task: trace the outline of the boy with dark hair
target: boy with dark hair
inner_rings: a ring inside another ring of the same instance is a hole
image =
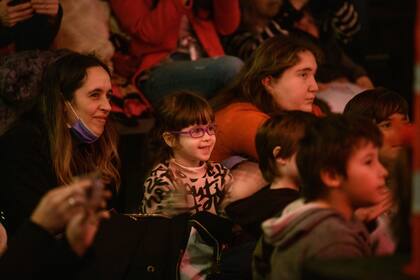
[[[262,235],[261,223],[268,218],[278,214],[290,203],[300,197],[297,167],[296,166],[296,155],[298,148],[298,144],[304,135],[305,129],[315,122],[316,118],[313,114],[300,111],[285,111],[274,116],[264,122],[262,126],[258,129],[256,137],[256,148],[259,159],[259,166],[264,178],[269,184],[249,197],[233,202],[226,207],[226,212],[231,219],[236,223],[240,224],[243,229],[257,240]]]
[[[300,144],[296,160],[301,182],[302,194],[307,203],[303,206],[278,218],[273,218],[266,221],[262,225],[264,234],[255,251],[253,265],[254,279],[299,279],[302,264],[305,260],[314,259],[325,259],[368,256],[372,254],[367,230],[362,223],[353,218],[354,209],[373,205],[381,201],[385,188],[385,180],[388,174],[378,159],[378,150],[382,144],[382,137],[378,128],[372,123],[361,118],[350,118],[339,115],[332,115],[318,120],[307,131]]]
[[[393,166],[403,146],[401,135],[402,128],[409,123],[409,107],[407,102],[401,95],[396,92],[386,88],[378,87],[378,88],[367,90],[353,97],[346,105],[343,114],[350,117],[359,116],[365,117],[375,124],[383,134],[383,144],[379,152],[381,162],[386,166],[388,170],[394,170]],[[389,255],[394,253],[397,237],[392,234],[390,223],[390,219],[395,213],[395,207],[391,192],[379,203],[372,207],[357,209],[356,216],[367,223],[371,232],[371,240],[375,255]],[[392,181],[396,174],[391,174],[387,181]]]

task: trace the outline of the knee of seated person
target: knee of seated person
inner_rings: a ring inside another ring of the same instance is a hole
[[[240,58],[233,56],[224,56],[220,58],[222,61],[221,65],[222,67],[221,72],[223,72],[223,77],[228,81],[232,79],[233,77],[239,73],[244,64],[242,60]]]

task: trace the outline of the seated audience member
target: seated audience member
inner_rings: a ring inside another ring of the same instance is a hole
[[[273,37],[262,44],[255,52],[254,56],[246,64],[232,85],[212,100],[216,112],[217,140],[211,159],[215,161],[224,161],[225,165],[230,168],[238,162],[232,162],[232,156],[240,156],[247,159],[232,170],[234,180],[231,192],[231,198],[238,199],[248,197],[267,184],[258,168],[258,157],[255,144],[255,138],[258,128],[268,119],[270,115],[278,113],[284,110],[298,110],[308,112],[312,112],[316,115],[322,114],[318,107],[313,104],[318,88],[315,75],[317,69],[316,50],[301,40],[288,37],[283,38]]]
[[[379,128],[383,135],[383,145],[380,151],[381,158],[388,164],[392,163],[396,158],[403,145],[401,137],[398,136],[401,128],[409,123],[409,107],[407,102],[401,95],[394,91],[384,88],[379,87],[374,89],[364,91],[353,98],[348,102],[342,114],[350,116],[362,116],[372,121]]]
[[[223,38],[223,42],[227,53],[236,55],[245,60],[249,59],[253,51],[265,40],[279,34],[287,35],[290,30],[295,30],[295,26],[302,16],[302,9],[309,8],[314,14],[318,26],[320,27],[318,32],[321,37],[332,35],[341,43],[345,44],[352,40],[355,35],[360,31],[360,22],[358,13],[352,1],[345,0],[333,1],[335,3],[327,2],[323,0],[240,0],[241,12],[241,23],[237,30],[232,34]]]
[[[259,166],[265,179],[269,184],[251,196],[247,198],[229,204],[226,209],[226,213],[234,222],[239,224],[246,232],[251,234],[257,240],[261,235],[261,223],[265,220],[276,215],[280,214],[284,207],[300,197],[300,186],[295,159],[298,148],[298,143],[303,136],[305,129],[315,121],[316,117],[312,114],[299,111],[291,111],[278,114],[267,120],[258,130],[256,137],[256,147],[259,158]]]
[[[307,130],[300,144],[296,159],[299,174],[302,181],[301,190],[307,204],[278,218],[273,218],[266,221],[262,225],[264,233],[255,251],[253,266],[255,279],[299,279],[303,262],[307,260],[315,260],[360,257],[373,255],[369,240],[369,235],[364,225],[354,217],[354,212],[357,208],[372,206],[381,201],[386,184],[387,171],[379,161],[379,149],[382,143],[382,137],[378,127],[362,118],[351,118],[339,115],[333,115],[320,119]]]
[[[247,198],[241,199],[229,204],[229,200],[224,203],[228,204],[225,210],[228,216],[232,221],[241,226],[236,231],[232,246],[222,255],[222,268],[226,273],[230,272],[230,276],[223,279],[252,279],[252,271],[251,267],[252,257],[256,242],[262,234],[261,225],[263,221],[280,213],[286,205],[301,197],[295,158],[298,147],[298,142],[303,135],[305,128],[315,121],[316,117],[312,114],[300,111],[289,111],[277,114],[269,119],[258,129],[255,142],[259,159],[259,165],[262,173],[268,185]]]
[[[131,38],[131,52],[138,59],[139,65],[134,78],[134,82],[154,106],[163,97],[176,90],[192,90],[207,98],[211,97],[228,83],[239,71],[242,65],[242,61],[235,57],[224,56],[224,51],[220,42],[219,35],[227,35],[233,32],[238,26],[240,19],[239,0],[209,0],[202,1],[192,0],[158,0],[148,1],[126,0],[111,0],[112,7],[123,28]]]
[[[110,76],[106,66],[96,58],[75,53],[65,55],[49,65],[45,70],[40,98],[39,107],[26,115],[0,138],[2,153],[0,160],[0,172],[4,186],[9,186],[0,190],[0,208],[4,211],[6,220],[5,226],[9,234],[13,235],[19,226],[31,213],[40,199],[47,191],[60,184],[64,185],[71,183],[72,177],[95,171],[101,172],[103,181],[114,194],[119,183],[118,158],[116,142],[116,135],[108,118],[110,110],[109,97],[111,90]],[[114,205],[111,200],[110,206]]]
[[[5,253],[0,259],[0,268],[2,279],[55,279],[59,274],[61,279],[74,279],[75,273],[82,264],[81,260],[92,243],[99,225],[100,219],[108,217],[108,213],[101,210],[110,193],[94,183],[91,179],[85,178],[68,185],[52,189],[44,195],[28,220],[24,223],[10,243]],[[57,233],[64,232],[64,236],[57,238]],[[87,195],[92,192],[92,196]]]
[[[394,165],[399,154],[403,147],[403,140],[400,134],[403,127],[408,124],[409,120],[408,116],[409,112],[407,101],[400,95],[396,92],[385,88],[375,88],[375,89],[364,91],[350,100],[345,107],[344,114],[350,117],[361,116],[365,117],[373,122],[380,130],[383,136],[383,144],[379,152],[381,160],[390,171],[394,170]],[[391,221],[396,212],[395,203],[390,192],[378,205],[364,209],[359,209],[356,213],[359,218],[369,223],[370,229],[372,232],[372,237],[375,254],[382,255],[392,254],[395,250],[396,240],[391,231]],[[394,179],[395,172],[391,172],[390,181]]]
[[[274,36],[298,36],[317,45],[325,58],[320,62],[317,74],[317,80],[321,89],[318,97],[328,101],[334,112],[342,112],[345,104],[348,100],[363,89],[372,87],[372,84],[365,70],[350,59],[341,48],[333,28],[328,32],[322,32],[322,23],[313,18],[315,13],[312,9],[317,5],[311,5],[313,1],[277,1],[255,0],[241,1],[243,14],[241,27],[235,33],[224,40],[227,53],[241,57],[244,61],[249,59],[255,49],[264,41]],[[332,11],[344,13],[347,1],[338,1]],[[339,18],[331,21],[338,25]]]
[[[110,8],[107,1],[95,0],[80,0],[76,1],[68,0],[61,0],[60,3],[65,12],[63,16],[60,28],[54,40],[53,47],[57,49],[65,48],[76,52],[93,54],[108,66],[112,70],[112,57],[114,53],[114,47],[110,40],[109,22],[110,20]]]
[[[230,171],[219,163],[208,161],[216,140],[216,127],[214,123],[214,114],[211,107],[203,97],[187,92],[178,92],[164,97],[156,111],[156,122],[153,134],[153,141],[155,160],[153,169],[144,184],[144,195],[142,205],[142,212],[146,214],[159,214],[169,216],[174,216],[181,213],[189,213],[192,221],[192,226],[188,231],[190,237],[180,260],[179,271],[182,279],[204,279],[216,273],[218,269],[223,241],[229,240],[231,229],[231,223],[223,215],[222,201],[228,194],[231,178]],[[219,238],[218,233],[227,233]]]
[[[0,136],[4,134],[15,122],[19,120],[21,115],[33,109],[37,99],[41,92],[41,86],[42,74],[45,67],[67,53],[68,55],[68,50],[43,51],[35,50],[19,52],[0,57]]]
[[[62,10],[59,4],[59,0],[22,0],[4,0],[0,2],[0,48],[5,47],[14,42],[14,49],[18,51],[36,49],[41,49],[45,50],[49,48],[57,33],[60,25],[62,14]]]

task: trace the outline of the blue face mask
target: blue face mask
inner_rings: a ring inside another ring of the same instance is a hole
[[[88,127],[81,119],[77,114],[70,103],[66,102],[67,103],[74,114],[76,116],[77,120],[73,125],[71,125],[70,129],[77,138],[82,142],[88,144],[90,144],[98,140],[99,136],[98,136],[88,128]]]

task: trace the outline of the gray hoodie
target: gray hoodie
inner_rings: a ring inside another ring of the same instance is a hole
[[[259,241],[254,253],[253,264],[253,279],[300,279],[300,273],[303,262],[312,259],[327,259],[346,258],[368,256],[372,254],[369,242],[369,235],[363,224],[357,221],[348,221],[332,208],[326,208],[314,203],[309,203],[278,218],[272,218],[266,221],[262,225],[264,235]]]

